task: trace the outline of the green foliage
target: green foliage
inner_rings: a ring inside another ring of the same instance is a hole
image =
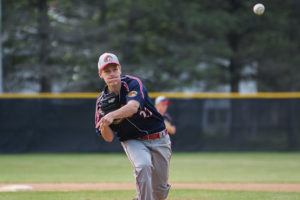
[[[299,78],[300,74],[298,64],[300,60],[299,51],[299,11],[300,3],[296,0],[287,0],[283,5],[281,0],[267,1],[260,1],[266,5],[266,13],[261,16],[253,15],[252,6],[257,2],[252,0],[243,1],[237,0],[230,1],[212,0],[195,1],[121,0],[103,1],[91,0],[87,1],[71,0],[60,1],[56,0],[24,0],[16,1],[2,0],[3,12],[3,54],[4,88],[5,92],[36,91],[42,91],[42,76],[46,79],[51,86],[50,90],[56,92],[69,91],[92,92],[102,89],[103,83],[98,79],[97,64],[99,55],[105,52],[112,52],[118,55],[123,68],[123,73],[140,77],[147,86],[150,91],[224,91],[224,85],[230,86],[232,91],[238,91],[238,84],[243,81],[255,81],[259,91],[299,91],[300,87]],[[47,2],[47,20],[39,20],[46,12],[40,8],[41,2]],[[41,28],[49,26],[47,31]]]

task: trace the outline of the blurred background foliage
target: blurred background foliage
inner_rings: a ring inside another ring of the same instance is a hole
[[[16,1],[8,0],[2,0],[3,92],[96,92],[102,89],[104,83],[98,77],[97,64],[99,56],[104,52],[112,52],[118,56],[124,73],[140,77],[150,91],[213,92],[279,92],[300,91],[300,52],[300,0],[260,0],[267,7],[264,15],[258,16],[253,13],[252,6],[259,1],[251,0],[143,0],[21,0]]]

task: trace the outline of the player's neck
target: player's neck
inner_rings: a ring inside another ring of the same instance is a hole
[[[119,83],[115,85],[108,85],[108,91],[110,92],[114,92],[117,96],[119,94],[121,86],[121,83]]]

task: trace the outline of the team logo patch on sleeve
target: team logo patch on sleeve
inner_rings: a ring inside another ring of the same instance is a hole
[[[136,91],[131,91],[130,93],[129,91],[128,97],[133,97],[137,96],[138,92]]]

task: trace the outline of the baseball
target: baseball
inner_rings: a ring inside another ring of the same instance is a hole
[[[265,6],[263,4],[259,3],[255,5],[254,4],[253,11],[254,13],[258,15],[262,15],[263,14],[265,10]]]

